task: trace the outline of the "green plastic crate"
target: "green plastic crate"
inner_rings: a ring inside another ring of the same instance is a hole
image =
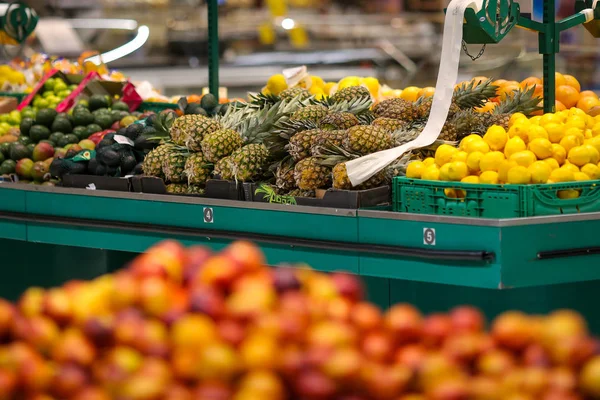
[[[468,184],[457,182],[427,181],[396,177],[393,184],[393,210],[399,212],[466,217],[497,218],[508,218],[593,212],[600,211],[600,181],[591,181],[536,185],[500,185]],[[579,197],[572,199],[562,199],[558,197],[559,191],[574,189],[580,191]],[[447,193],[444,189],[454,189],[454,193],[460,189],[465,198],[452,197],[452,192]]]
[[[0,92],[0,97],[13,97],[17,99],[17,102],[22,102],[22,100],[29,94],[24,93],[6,92]]]
[[[157,113],[169,109],[176,110],[179,108],[177,104],[170,103],[156,102],[142,102],[137,110],[141,112],[151,111]]]

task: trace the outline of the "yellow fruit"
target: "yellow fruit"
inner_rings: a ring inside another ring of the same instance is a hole
[[[325,93],[329,96],[330,95],[331,95],[332,88],[336,86],[337,83],[333,82],[327,82],[324,88]]]
[[[322,88],[320,89],[325,89],[326,85],[322,78],[317,76],[311,76],[312,86],[316,86]]]
[[[505,157],[503,153],[499,151],[493,151],[486,154],[481,158],[480,165],[480,169],[482,172],[489,171],[493,171],[498,172],[500,165],[505,159]]]
[[[452,155],[451,162],[460,161],[465,162],[467,161],[468,153],[464,151],[458,151],[453,156]]]
[[[530,142],[537,138],[549,139],[547,138],[549,138],[548,134],[544,128],[540,126],[534,125],[529,128],[527,132],[528,138],[528,142]]]
[[[285,78],[282,74],[277,74],[270,77],[267,82],[266,87],[269,91],[271,93],[275,95],[279,95],[282,91],[288,88],[287,82]]]
[[[453,155],[459,151],[458,149],[452,146],[444,144],[437,148],[435,155],[435,163],[440,167],[445,164],[451,161]]]
[[[517,152],[511,155],[512,156],[508,159],[515,161],[518,165],[525,167],[527,167],[536,161],[537,161],[536,157],[534,153],[528,150],[524,150],[524,151]]]
[[[477,152],[485,153],[484,154],[490,151],[489,145],[484,141],[482,140],[478,141],[474,140],[466,144],[466,150],[464,150],[468,153]]]
[[[581,172],[585,173],[587,175],[592,179],[595,180],[600,179],[600,168],[595,164],[590,164],[592,163],[584,165],[581,169]]]
[[[485,154],[478,151],[474,151],[476,152],[469,153],[467,158],[467,162],[466,162],[469,169],[472,173],[476,173],[480,171],[480,163],[484,155]]]
[[[489,146],[492,151],[498,151],[503,149],[508,140],[508,135],[506,131],[503,127],[497,125],[493,125],[488,129],[486,133],[483,137],[483,139]]]
[[[571,149],[568,153],[568,160],[570,163],[580,167],[591,162],[592,156],[589,147],[583,146],[576,146]]]
[[[552,144],[548,139],[540,138],[536,138],[531,141],[528,146],[528,150],[534,153],[538,159],[544,159],[552,156],[553,153]]]
[[[581,145],[583,142],[579,137],[572,135],[568,135],[570,136],[566,136],[560,141],[560,145],[565,151],[567,153],[573,148]]]
[[[499,167],[498,175],[499,181],[504,183],[507,182],[508,176],[508,171],[514,167],[518,166],[517,162],[513,160],[504,160],[501,164],[500,169]]]
[[[559,168],[560,166],[558,162],[555,158],[549,158],[542,161],[546,163],[546,164],[550,166],[551,170],[553,170]]]
[[[499,182],[499,176],[498,172],[494,171],[484,171],[479,177],[479,182],[483,184],[498,184]]]
[[[529,122],[534,125],[539,125],[540,119],[541,121],[541,116],[535,116],[531,118],[530,117]]]
[[[566,182],[573,181],[574,179],[574,172],[568,169],[564,168],[559,168],[552,171],[549,178],[551,180],[554,182]]]
[[[527,141],[528,137],[527,133],[531,125],[528,121],[525,125],[522,120],[518,120],[514,125],[509,128],[508,133],[509,138],[518,137],[520,137],[523,141]]]
[[[423,164],[428,167],[429,166],[435,164],[435,159],[432,157],[428,157],[423,160]]]
[[[586,174],[582,172],[575,172],[574,175],[574,180],[577,181],[585,181],[590,180],[590,177]]]
[[[368,77],[363,79],[363,84],[368,88],[370,92],[373,96],[377,96],[379,94],[380,86],[379,80],[373,77]]]
[[[580,116],[571,116],[566,120],[565,125],[568,127],[575,127],[580,129],[583,130],[586,128],[586,121],[584,117]]]
[[[468,167],[466,163],[461,161],[455,161],[457,162],[452,162],[443,166],[439,173],[442,173],[442,169],[448,164],[448,180],[453,181],[459,181],[469,175]]]
[[[446,163],[439,168],[439,179],[442,181],[450,181],[450,163]]]
[[[467,183],[476,184],[480,182],[479,177],[474,175],[469,175],[461,180],[462,183]]]
[[[560,168],[563,168],[569,170],[574,173],[580,171],[579,167],[575,166],[577,165],[572,164],[568,161],[566,161],[564,165]]]
[[[309,93],[315,97],[315,99],[320,100],[324,98],[326,94],[325,94],[324,90],[320,87],[314,85],[309,89]]]
[[[553,113],[547,113],[540,117],[539,125],[545,127],[545,125],[546,125],[550,123],[555,123],[559,121],[560,121],[560,117]]]
[[[550,176],[552,169],[548,164],[543,161],[536,161],[527,168],[531,174],[531,182],[535,184],[539,184],[546,183]]]
[[[483,141],[482,137],[476,134],[471,134],[462,139],[459,146],[460,150],[465,151],[467,151],[467,144],[473,141]]]
[[[447,188],[443,190],[446,197],[454,199],[458,197],[457,195],[457,191],[455,189],[451,188]]]
[[[600,123],[596,122],[592,128],[591,129],[593,138],[599,135],[600,135]]]
[[[417,100],[418,99],[418,95],[421,89],[415,86],[410,86],[403,89],[401,96],[400,94],[400,98],[402,98],[402,99],[413,102]]]
[[[527,149],[527,145],[525,143],[519,136],[515,136],[515,137],[510,138],[507,142],[504,149],[504,153],[505,157],[510,158],[511,155],[517,152],[526,150]]]
[[[560,199],[572,199],[579,198],[580,194],[581,193],[577,190],[571,189],[567,190],[559,190],[557,194]]]
[[[515,113],[510,117],[509,122],[509,127],[513,126],[514,125],[516,121],[524,119],[527,120],[527,118],[524,114],[520,113]]]
[[[592,116],[588,115],[586,115],[585,118],[586,124],[586,128],[592,129],[591,128],[594,126],[595,122],[594,118]]]
[[[583,147],[587,149],[590,154],[590,163],[597,164],[600,160],[600,153],[596,148],[596,147],[590,144],[584,144]]]
[[[344,89],[344,88],[356,86],[360,86],[360,78],[355,76],[350,76],[342,79],[338,82],[338,90]]]
[[[511,184],[529,184],[531,180],[531,172],[526,167],[522,166],[517,166],[512,168],[508,171],[506,183]]]
[[[426,167],[422,161],[414,161],[410,163],[407,165],[406,176],[407,178],[416,179],[421,179],[422,174]]]
[[[561,123],[557,123],[553,122],[548,124],[543,128],[545,128],[547,133],[548,133],[548,139],[553,143],[559,143],[562,138],[564,137],[565,133],[565,128],[563,124]]]
[[[586,129],[584,133],[584,138],[587,139],[591,139],[593,136],[591,129]]]
[[[425,168],[426,169],[422,172],[421,179],[426,180],[433,180],[435,181],[440,180],[440,172],[437,166],[438,165],[433,164]]]
[[[576,127],[565,127],[564,136],[562,137],[571,136],[576,136],[578,139],[582,140],[585,138],[584,131]]]

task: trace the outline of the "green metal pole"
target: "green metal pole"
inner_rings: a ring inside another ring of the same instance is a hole
[[[207,0],[208,10],[208,60],[209,82],[209,90],[218,100],[219,96],[219,49],[218,26],[218,0]]]
[[[544,88],[543,92],[544,100],[544,113],[555,112],[555,72],[556,70],[555,57],[558,46],[556,33],[555,16],[555,0],[544,0],[543,13],[543,23],[545,26],[545,32],[540,34],[540,51],[543,55],[543,70]]]

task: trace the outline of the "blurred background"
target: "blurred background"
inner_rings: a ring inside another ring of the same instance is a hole
[[[446,0],[220,0],[219,21],[221,63],[221,85],[228,87],[230,96],[243,96],[246,92],[259,90],[270,76],[289,66],[307,65],[311,73],[332,81],[351,75],[374,76],[392,87],[403,87],[409,85],[434,86],[437,73]],[[24,55],[38,51],[75,58],[83,51],[93,49],[108,54],[109,67],[120,70],[135,80],[148,80],[165,95],[197,93],[207,85],[207,6],[203,0],[28,0],[28,4],[36,9],[41,18],[36,34],[23,50]],[[515,29],[502,44],[488,46],[480,59],[472,61],[466,54],[461,65],[461,79],[484,75],[496,78],[519,80],[532,75],[541,76],[541,57],[537,52],[537,36],[523,29]],[[590,35],[580,26],[563,34],[561,51],[557,70],[577,76],[584,87],[596,90],[598,48]],[[573,12],[571,0],[557,0],[559,14],[567,15]],[[535,0],[519,1],[523,12],[536,12]],[[481,47],[470,44],[469,53],[478,54]]]

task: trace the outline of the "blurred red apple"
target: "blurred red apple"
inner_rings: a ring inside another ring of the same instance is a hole
[[[380,326],[382,321],[382,314],[380,310],[375,306],[369,303],[365,302],[361,302],[353,305],[350,315],[351,322],[356,326],[359,331],[367,332],[372,330]]]
[[[252,243],[244,241],[237,241],[226,248],[222,254],[240,266],[243,271],[254,271],[264,266],[266,262],[265,258],[261,250],[257,246]]]
[[[451,310],[450,315],[451,323],[452,321],[453,332],[461,332],[465,331],[470,332],[479,332],[483,330],[485,326],[485,319],[482,313],[476,308],[469,306],[460,306]]]
[[[422,328],[423,334],[423,342],[428,346],[435,347],[440,345],[450,334],[454,332],[452,320],[449,316],[438,313],[436,314],[431,314],[424,319]]]
[[[359,352],[352,348],[343,348],[334,350],[330,357],[325,362],[323,365],[322,370],[326,375],[338,381],[351,379],[357,376],[363,360]]]
[[[164,391],[164,395],[163,400],[194,400],[192,392],[188,387],[178,383],[175,383],[168,386]]]
[[[144,279],[150,277],[167,278],[173,282],[180,283],[183,281],[183,270],[186,259],[186,251],[180,243],[171,240],[167,240],[147,250],[144,254],[137,257],[130,265],[129,270],[133,272],[134,276]]]
[[[364,296],[364,291],[362,283],[359,277],[348,273],[337,272],[330,275],[331,280],[337,290],[338,294],[353,302],[357,302],[362,300]]]
[[[226,342],[236,347],[243,341],[246,335],[246,331],[244,325],[234,320],[230,319],[226,319],[218,322],[217,327],[218,333],[220,338]]]
[[[385,315],[385,325],[394,335],[396,341],[403,343],[415,340],[420,338],[422,331],[422,325],[423,321],[420,313],[414,306],[407,304],[397,304],[399,305],[392,306]]]
[[[286,267],[283,266],[272,269],[273,282],[274,286],[278,293],[283,293],[289,291],[295,291],[301,289],[301,284],[293,267]]]
[[[469,399],[469,386],[466,380],[450,378],[438,382],[432,389],[428,391],[428,399],[433,400],[465,400]]]
[[[367,358],[373,361],[385,361],[390,359],[393,355],[394,343],[392,337],[388,334],[383,332],[373,331],[366,334],[362,340],[361,345],[361,351],[365,356]]]
[[[7,369],[0,369],[0,400],[7,400],[14,399],[14,397],[18,383],[18,378],[15,372],[10,371]]]
[[[204,285],[213,286],[223,289],[228,289],[241,272],[239,265],[234,260],[223,255],[219,254],[220,255],[215,255],[206,260],[194,280],[195,283]]]
[[[535,338],[535,332],[533,329],[528,316],[521,312],[515,311],[509,311],[498,316],[494,321],[491,328],[491,334],[497,343],[502,346],[512,350],[524,350]]]
[[[15,318],[14,323],[14,336],[25,341],[31,345],[40,352],[45,354],[52,348],[59,338],[60,334],[59,328],[54,321],[42,315],[38,315],[27,319],[20,317]]]
[[[390,366],[378,364],[366,365],[361,374],[361,379],[373,399],[382,400],[390,400],[399,397],[407,388],[412,377],[410,369],[401,365]]]
[[[496,376],[501,376],[514,367],[516,363],[514,357],[509,353],[505,351],[497,349],[482,355],[477,362],[477,370],[484,375],[498,377]]]
[[[328,319],[346,322],[350,320],[350,318],[352,311],[352,302],[346,298],[341,297],[330,300],[326,305],[326,318]]]
[[[464,332],[459,334],[450,336],[447,339],[443,344],[442,351],[455,360],[461,362],[469,363],[474,360],[488,348],[488,338],[483,334],[475,332]]]
[[[190,312],[205,314],[214,319],[222,318],[226,311],[224,296],[217,290],[209,286],[195,286],[190,295]]]
[[[73,328],[69,328],[64,331],[53,347],[51,353],[53,360],[60,363],[73,363],[84,366],[88,366],[95,360],[96,354],[96,350],[90,341],[84,336],[80,330]]]
[[[105,390],[99,387],[94,386],[90,386],[85,388],[72,397],[72,400],[111,400],[111,398]]]
[[[47,291],[44,300],[44,313],[60,324],[66,324],[72,317],[73,310],[70,298],[64,289],[55,288]]]
[[[411,370],[415,372],[419,371],[427,355],[427,348],[420,344],[409,344],[398,349],[395,354],[395,362],[399,364],[407,367]]]
[[[52,393],[59,398],[69,398],[83,389],[87,385],[88,377],[84,369],[74,364],[63,364],[58,367],[57,371],[52,383],[51,390]]]
[[[12,321],[15,317],[15,310],[12,304],[7,301],[0,299],[0,339],[8,333],[10,329]]]
[[[115,318],[111,315],[104,315],[91,318],[85,321],[83,325],[83,333],[98,347],[107,347],[113,343],[113,334],[115,327]]]
[[[45,295],[44,289],[36,287],[29,287],[23,294],[20,298],[18,304],[19,311],[26,317],[30,317],[41,314],[43,310],[43,306]]]
[[[113,292],[111,295],[111,304],[114,310],[120,310],[134,305],[139,300],[139,282],[127,271],[121,272],[114,275],[113,286]]]
[[[335,393],[337,389],[335,382],[324,374],[314,370],[307,370],[299,373],[295,378],[295,388],[300,397],[313,400],[326,400],[331,398]]]
[[[193,398],[198,400],[202,399],[209,400],[231,400],[233,395],[232,391],[230,387],[224,383],[217,381],[206,381],[200,383],[196,388],[193,393]]]
[[[538,367],[548,367],[552,364],[549,353],[539,344],[533,343],[527,347],[523,353],[523,364],[527,366]]]

